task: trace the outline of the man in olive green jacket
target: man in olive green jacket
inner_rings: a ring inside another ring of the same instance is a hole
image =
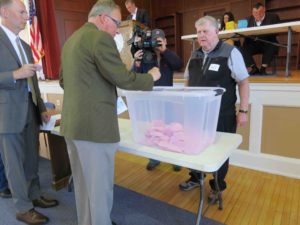
[[[113,37],[118,33],[121,17],[120,8],[112,1],[98,1],[90,11],[88,22],[73,34],[65,44],[62,51],[62,58],[61,85],[64,89],[64,101],[62,113],[61,133],[65,136],[69,153],[74,181],[78,220],[78,224],[91,225],[107,225],[111,224],[110,216],[113,200],[114,156],[120,140],[116,106],[117,98],[116,87],[135,90],[151,90],[154,82],[160,78],[159,68],[154,68],[146,74],[141,74],[128,71],[122,62]]]

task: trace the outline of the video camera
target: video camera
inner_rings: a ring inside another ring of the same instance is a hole
[[[137,50],[143,50],[143,55],[142,62],[145,63],[153,63],[155,60],[156,54],[154,50],[156,46],[157,47],[161,46],[161,43],[155,39],[152,38],[152,31],[148,29],[143,29],[139,26],[135,24],[133,31],[133,36],[129,44],[133,44],[132,45],[131,51],[133,56]]]

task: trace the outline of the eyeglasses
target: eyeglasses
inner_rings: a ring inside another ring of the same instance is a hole
[[[105,15],[111,19],[115,24],[117,27],[118,29],[121,25],[121,21],[119,21],[110,16],[106,14]]]

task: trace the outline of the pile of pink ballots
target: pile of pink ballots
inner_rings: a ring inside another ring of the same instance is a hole
[[[175,122],[169,124],[165,124],[164,121],[160,120],[154,120],[153,122],[152,120],[150,127],[146,130],[145,135],[145,144],[148,145],[152,146],[156,146],[163,149],[176,152],[183,152],[184,150],[185,143],[184,138],[184,134],[183,125],[179,123]]]

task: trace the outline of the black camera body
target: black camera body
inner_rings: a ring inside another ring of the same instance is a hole
[[[161,46],[161,45],[160,41],[158,41],[152,38],[152,31],[148,29],[143,29],[137,25],[135,25],[133,33],[132,52],[133,56],[135,52],[139,50],[143,50],[143,55],[142,62],[145,63],[154,63],[156,59],[156,54],[154,50],[157,47]],[[134,40],[139,39],[136,41]],[[140,38],[135,38],[138,37]]]

